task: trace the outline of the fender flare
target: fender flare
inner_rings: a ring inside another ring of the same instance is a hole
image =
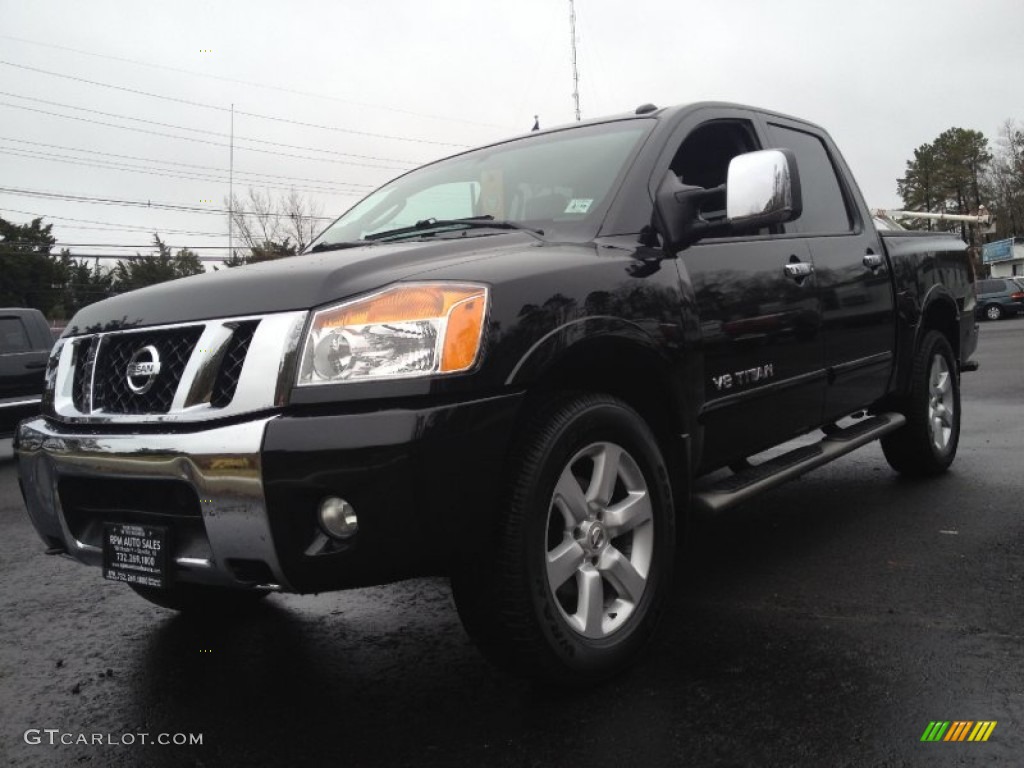
[[[556,366],[570,355],[579,353],[582,348],[600,344],[626,344],[652,357],[668,368],[669,362],[664,355],[662,347],[650,333],[637,323],[612,316],[588,316],[571,320],[549,331],[536,340],[517,362],[506,378],[504,385],[517,387],[526,385],[542,377],[545,372]]]

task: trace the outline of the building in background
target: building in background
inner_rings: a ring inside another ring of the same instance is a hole
[[[1014,237],[990,243],[984,245],[982,251],[982,262],[989,268],[991,277],[996,278],[1001,277],[1024,276],[1024,237]]]

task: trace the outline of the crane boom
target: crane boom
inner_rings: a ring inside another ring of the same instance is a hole
[[[877,209],[873,212],[879,217],[892,219],[899,218],[912,218],[964,222],[979,224],[991,224],[993,217],[982,205],[978,214],[953,214],[881,209]]]

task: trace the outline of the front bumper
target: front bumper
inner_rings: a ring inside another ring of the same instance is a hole
[[[119,522],[167,526],[172,530],[173,580],[221,586],[274,588],[287,591],[310,592],[380,583],[405,577],[443,572],[460,548],[486,534],[520,395],[503,396],[416,409],[400,408],[361,412],[271,416],[190,432],[96,432],[37,418],[21,423],[15,441],[22,490],[31,520],[50,551],[63,552],[86,565],[101,566],[103,523]],[[326,540],[315,517],[321,500],[330,494],[348,500],[359,515],[359,532],[349,541]]]

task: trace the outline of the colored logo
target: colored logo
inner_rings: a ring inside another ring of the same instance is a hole
[[[930,721],[921,738],[921,742],[935,742],[940,741],[959,742],[968,741],[975,742],[988,741],[997,723],[996,721]]]

